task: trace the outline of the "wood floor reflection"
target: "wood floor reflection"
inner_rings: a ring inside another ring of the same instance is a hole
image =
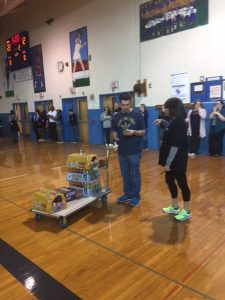
[[[109,171],[111,192],[108,196],[108,202],[105,206],[99,201],[81,210],[68,218],[68,228],[60,229],[57,219],[45,218],[40,222],[36,222],[30,211],[34,192],[41,187],[54,188],[67,185],[66,176],[66,160],[69,153],[78,152],[81,145],[68,143],[60,144],[49,142],[21,142],[17,145],[7,141],[0,141],[0,237],[22,254],[82,299],[181,299],[224,299],[225,289],[225,157],[198,156],[189,160],[188,171],[188,180],[192,194],[191,203],[192,219],[184,223],[175,222],[172,216],[166,216],[161,213],[161,208],[169,203],[169,195],[164,180],[164,174],[160,174],[162,170],[157,164],[158,151],[144,151],[141,166],[142,181],[141,204],[135,208],[117,204],[115,199],[122,194],[122,183],[116,153],[111,149]],[[0,276],[0,299],[10,299],[8,295],[21,295],[22,299],[32,299],[32,295],[3,269]],[[101,156],[105,156],[104,146],[92,145],[86,150]]]

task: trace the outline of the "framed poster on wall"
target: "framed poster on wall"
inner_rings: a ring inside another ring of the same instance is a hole
[[[45,92],[46,90],[45,80],[44,69],[43,59],[42,52],[42,45],[40,44],[31,48],[30,50],[32,65],[33,81],[34,89],[34,93]]]
[[[140,41],[142,42],[148,40],[154,39],[159,37],[190,29],[199,26],[203,25],[208,24],[208,0],[181,1],[179,0],[151,0],[140,5]]]
[[[73,87],[77,87],[88,86],[90,85],[90,74],[89,70],[88,51],[87,31],[87,27],[83,27],[72,32],[70,32],[70,41],[71,59],[72,73]]]

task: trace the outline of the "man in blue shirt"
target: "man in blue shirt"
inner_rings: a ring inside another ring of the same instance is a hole
[[[122,95],[120,98],[121,111],[116,114],[113,119],[112,124],[112,130],[113,138],[118,144],[118,155],[121,173],[123,180],[123,187],[124,195],[118,198],[118,203],[124,203],[128,201],[131,206],[135,206],[139,204],[140,198],[141,179],[140,172],[140,165],[141,155],[143,147],[143,137],[145,133],[145,128],[143,116],[137,111],[131,110],[131,99],[125,95]]]

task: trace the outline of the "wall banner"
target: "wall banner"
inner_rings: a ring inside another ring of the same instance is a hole
[[[13,72],[10,72],[8,66],[7,59],[2,59],[2,67],[3,79],[3,83],[4,87],[5,95],[6,98],[15,96],[14,95],[14,85]]]
[[[42,52],[42,48],[41,44],[35,46],[30,48],[31,59],[32,63],[33,82],[34,88],[34,93],[45,92],[46,90],[45,82],[44,69]]]
[[[83,27],[70,33],[70,42],[72,73],[73,87],[77,87],[88,86],[90,85],[90,74],[89,69],[88,52],[87,31],[87,27]]]
[[[208,0],[152,0],[140,5],[140,41],[142,42],[148,40],[154,39],[159,37],[182,31],[203,25],[208,24]]]

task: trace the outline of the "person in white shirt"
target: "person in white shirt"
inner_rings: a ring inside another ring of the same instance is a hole
[[[199,153],[200,139],[206,137],[206,133],[205,120],[207,115],[206,111],[202,106],[201,102],[198,100],[196,100],[193,105],[193,107],[188,113],[186,121],[187,121],[188,125],[188,136],[190,136],[189,155],[190,156],[194,156]]]
[[[48,119],[48,130],[50,139],[54,141],[57,141],[57,136],[56,125],[57,111],[55,110],[53,105],[52,104],[49,108],[49,111],[47,115]]]

